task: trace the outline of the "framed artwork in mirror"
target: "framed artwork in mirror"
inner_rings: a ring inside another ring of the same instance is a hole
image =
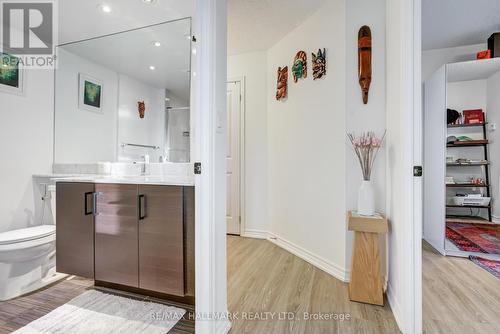
[[[103,93],[103,86],[101,81],[85,74],[79,73],[79,109],[100,113],[104,112],[103,111],[102,105]]]
[[[19,95],[23,95],[24,89],[24,71],[19,61],[19,58],[9,54],[0,52],[0,91],[13,94]]]

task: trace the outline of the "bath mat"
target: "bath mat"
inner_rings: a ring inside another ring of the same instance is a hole
[[[500,254],[500,225],[480,224],[457,223],[447,222],[446,225],[446,237],[462,251],[477,252],[493,254]]]
[[[186,311],[182,309],[148,301],[131,299],[104,293],[94,290],[90,290],[61,306],[44,316],[32,322],[26,326],[14,332],[16,334],[56,334],[68,333],[75,334],[130,334],[140,333],[163,334],[168,333],[183,316]]]
[[[477,265],[490,273],[497,278],[500,278],[500,261],[492,260],[487,259],[475,256],[469,256],[469,259]]]

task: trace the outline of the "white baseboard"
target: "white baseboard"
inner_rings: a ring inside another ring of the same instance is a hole
[[[401,332],[405,333],[403,326],[402,327],[403,322],[401,310],[401,308],[398,302],[395,298],[393,294],[393,289],[389,282],[387,287],[386,296],[387,294],[387,299],[389,303],[395,319]]]
[[[243,237],[261,239],[267,239],[269,234],[267,231],[260,230],[254,229],[247,229],[240,235]]]
[[[341,267],[336,264],[321,257],[291,242],[285,239],[270,233],[268,233],[269,237],[268,238],[269,241],[286,250],[302,259],[318,268],[323,271],[344,282],[348,282],[348,277],[349,273],[346,269]]]

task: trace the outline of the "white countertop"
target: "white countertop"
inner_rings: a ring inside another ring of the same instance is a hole
[[[69,175],[65,176],[61,175],[55,175],[51,177],[54,182],[73,182],[94,183],[117,184],[134,184],[157,185],[187,186],[194,186],[194,178],[192,177],[173,175],[172,176],[166,175],[125,176],[119,175]]]

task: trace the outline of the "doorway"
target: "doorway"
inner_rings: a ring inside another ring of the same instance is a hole
[[[226,173],[227,183],[227,201],[226,212],[227,234],[236,235],[241,235],[242,231],[243,214],[244,203],[243,199],[244,189],[244,123],[244,80],[242,78],[227,81],[227,149],[226,161],[227,165]]]

